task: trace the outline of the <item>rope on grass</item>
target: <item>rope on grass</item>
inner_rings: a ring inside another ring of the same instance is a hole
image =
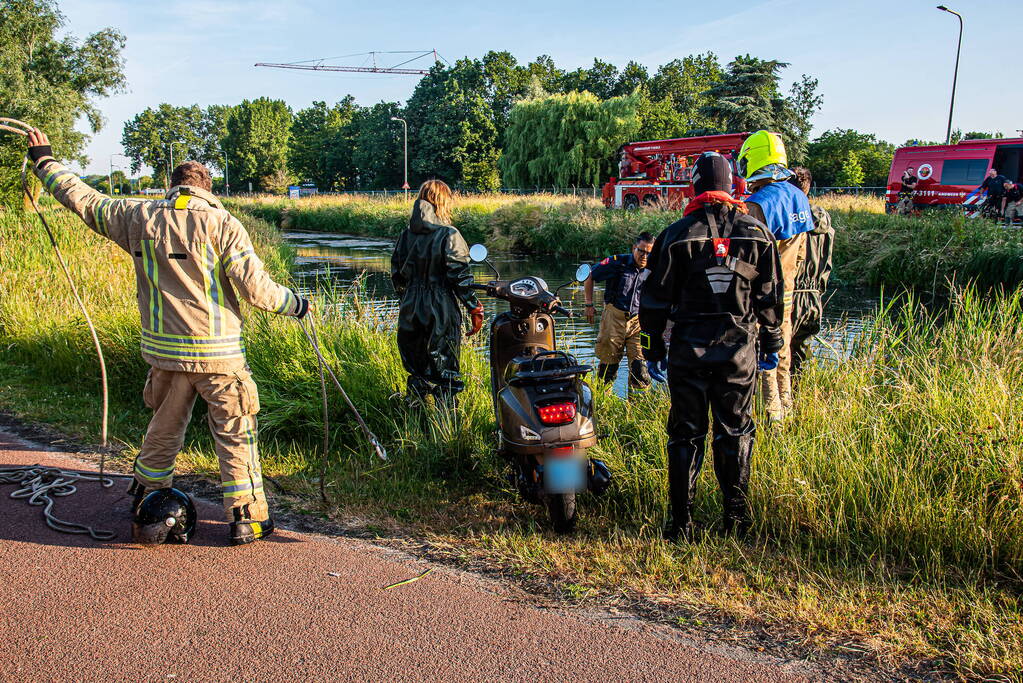
[[[320,364],[321,372],[325,369],[358,422],[367,440],[372,445],[377,456],[383,460],[387,460],[386,450],[377,438],[372,432],[351,400],[338,379],[333,369],[323,356],[321,352],[314,320],[311,313],[307,316],[309,320],[309,330],[306,327],[304,318],[298,320],[304,334],[317,357]]]
[[[30,466],[0,467],[0,484],[14,484],[19,486],[9,497],[13,499],[23,499],[31,506],[42,506],[44,518],[48,527],[61,533],[72,534],[87,534],[95,540],[104,541],[111,540],[116,536],[116,532],[94,528],[87,525],[60,519],[54,515],[52,511],[56,498],[66,497],[76,493],[78,482],[95,481],[105,488],[114,486],[114,478],[131,478],[131,475],[114,475],[92,474],[67,470],[35,464]]]

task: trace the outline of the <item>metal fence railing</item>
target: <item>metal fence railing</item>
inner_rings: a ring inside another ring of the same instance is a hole
[[[563,188],[538,186],[531,188],[500,188],[490,192],[478,193],[462,190],[461,194],[465,195],[480,194],[500,194],[523,195],[546,194],[574,196],[592,198],[601,198],[601,188],[596,186]],[[884,196],[888,188],[881,186],[814,186],[810,192],[810,196],[818,196],[824,194],[839,194],[871,196]],[[356,196],[377,197],[402,196],[407,192],[402,189],[381,189],[377,190],[354,190],[320,191],[315,194],[330,196]],[[231,192],[234,197],[252,196],[244,192]],[[410,195],[415,195],[416,189],[408,191]]]
[[[810,196],[818,196],[824,194],[842,194],[874,196],[884,196],[887,191],[887,187],[867,186],[831,187],[819,187],[815,186],[811,188]]]

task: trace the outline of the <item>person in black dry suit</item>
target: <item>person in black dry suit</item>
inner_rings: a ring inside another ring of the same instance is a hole
[[[422,400],[431,392],[438,401],[449,401],[464,388],[459,371],[459,353],[462,331],[462,305],[468,310],[471,318],[471,336],[482,328],[484,314],[482,306],[470,288],[474,281],[470,272],[468,248],[460,232],[452,226],[450,217],[451,191],[443,181],[431,180],[423,183],[413,209],[408,228],[400,235],[392,255],[391,276],[395,290],[400,298],[397,339],[403,365],[408,374],[408,397]]]
[[[775,368],[782,345],[783,285],[780,260],[774,239],[763,223],[746,214],[745,205],[731,196],[732,172],[728,160],[714,152],[702,154],[694,168],[693,183],[697,196],[687,205],[683,218],[658,235],[648,267],[651,271],[643,287],[639,317],[644,336],[644,355],[655,380],[667,373],[671,402],[667,428],[668,473],[670,492],[670,517],[663,534],[670,540],[693,535],[692,507],[708,429],[708,406],[713,417],[713,464],[723,496],[723,531],[743,533],[750,527],[747,494],[755,427],[752,417],[752,402],[758,365],[757,344],[759,336],[759,368]],[[664,344],[664,331],[668,321],[673,321],[669,351]]]

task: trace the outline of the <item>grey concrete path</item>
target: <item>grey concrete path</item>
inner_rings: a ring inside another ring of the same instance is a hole
[[[129,503],[121,483],[111,490],[85,483],[76,495],[58,501],[55,511],[62,518],[120,531],[118,538],[106,543],[54,532],[45,526],[40,509],[8,497],[14,487],[0,484],[0,681],[101,681],[510,680],[779,681],[818,678],[810,669],[729,648],[694,643],[667,629],[631,619],[571,610],[540,609],[520,590],[442,565],[418,582],[390,590],[382,587],[422,573],[430,564],[365,542],[282,531],[264,541],[238,548],[228,546],[219,508],[206,502],[199,505],[201,520],[195,543],[185,546],[138,547],[130,544],[127,519]],[[80,470],[94,467],[0,431],[0,467],[38,463]]]

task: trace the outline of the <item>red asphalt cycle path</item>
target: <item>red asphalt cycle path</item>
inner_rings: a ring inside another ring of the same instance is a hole
[[[199,500],[200,525],[194,542],[186,546],[141,547],[130,544],[126,486],[121,479],[110,490],[88,481],[71,497],[58,499],[53,512],[60,518],[120,532],[110,543],[55,532],[44,525],[42,509],[8,497],[14,487],[0,484],[0,681],[313,680],[547,680],[772,681],[820,679],[809,666],[751,654],[736,648],[687,641],[670,629],[608,614],[537,608],[520,590],[458,570],[428,563],[363,541],[280,530],[264,541],[237,548],[228,545],[220,507]],[[95,471],[91,465],[0,431],[0,467],[36,464]],[[432,566],[436,569],[420,581],[386,591],[383,587],[417,575]]]

